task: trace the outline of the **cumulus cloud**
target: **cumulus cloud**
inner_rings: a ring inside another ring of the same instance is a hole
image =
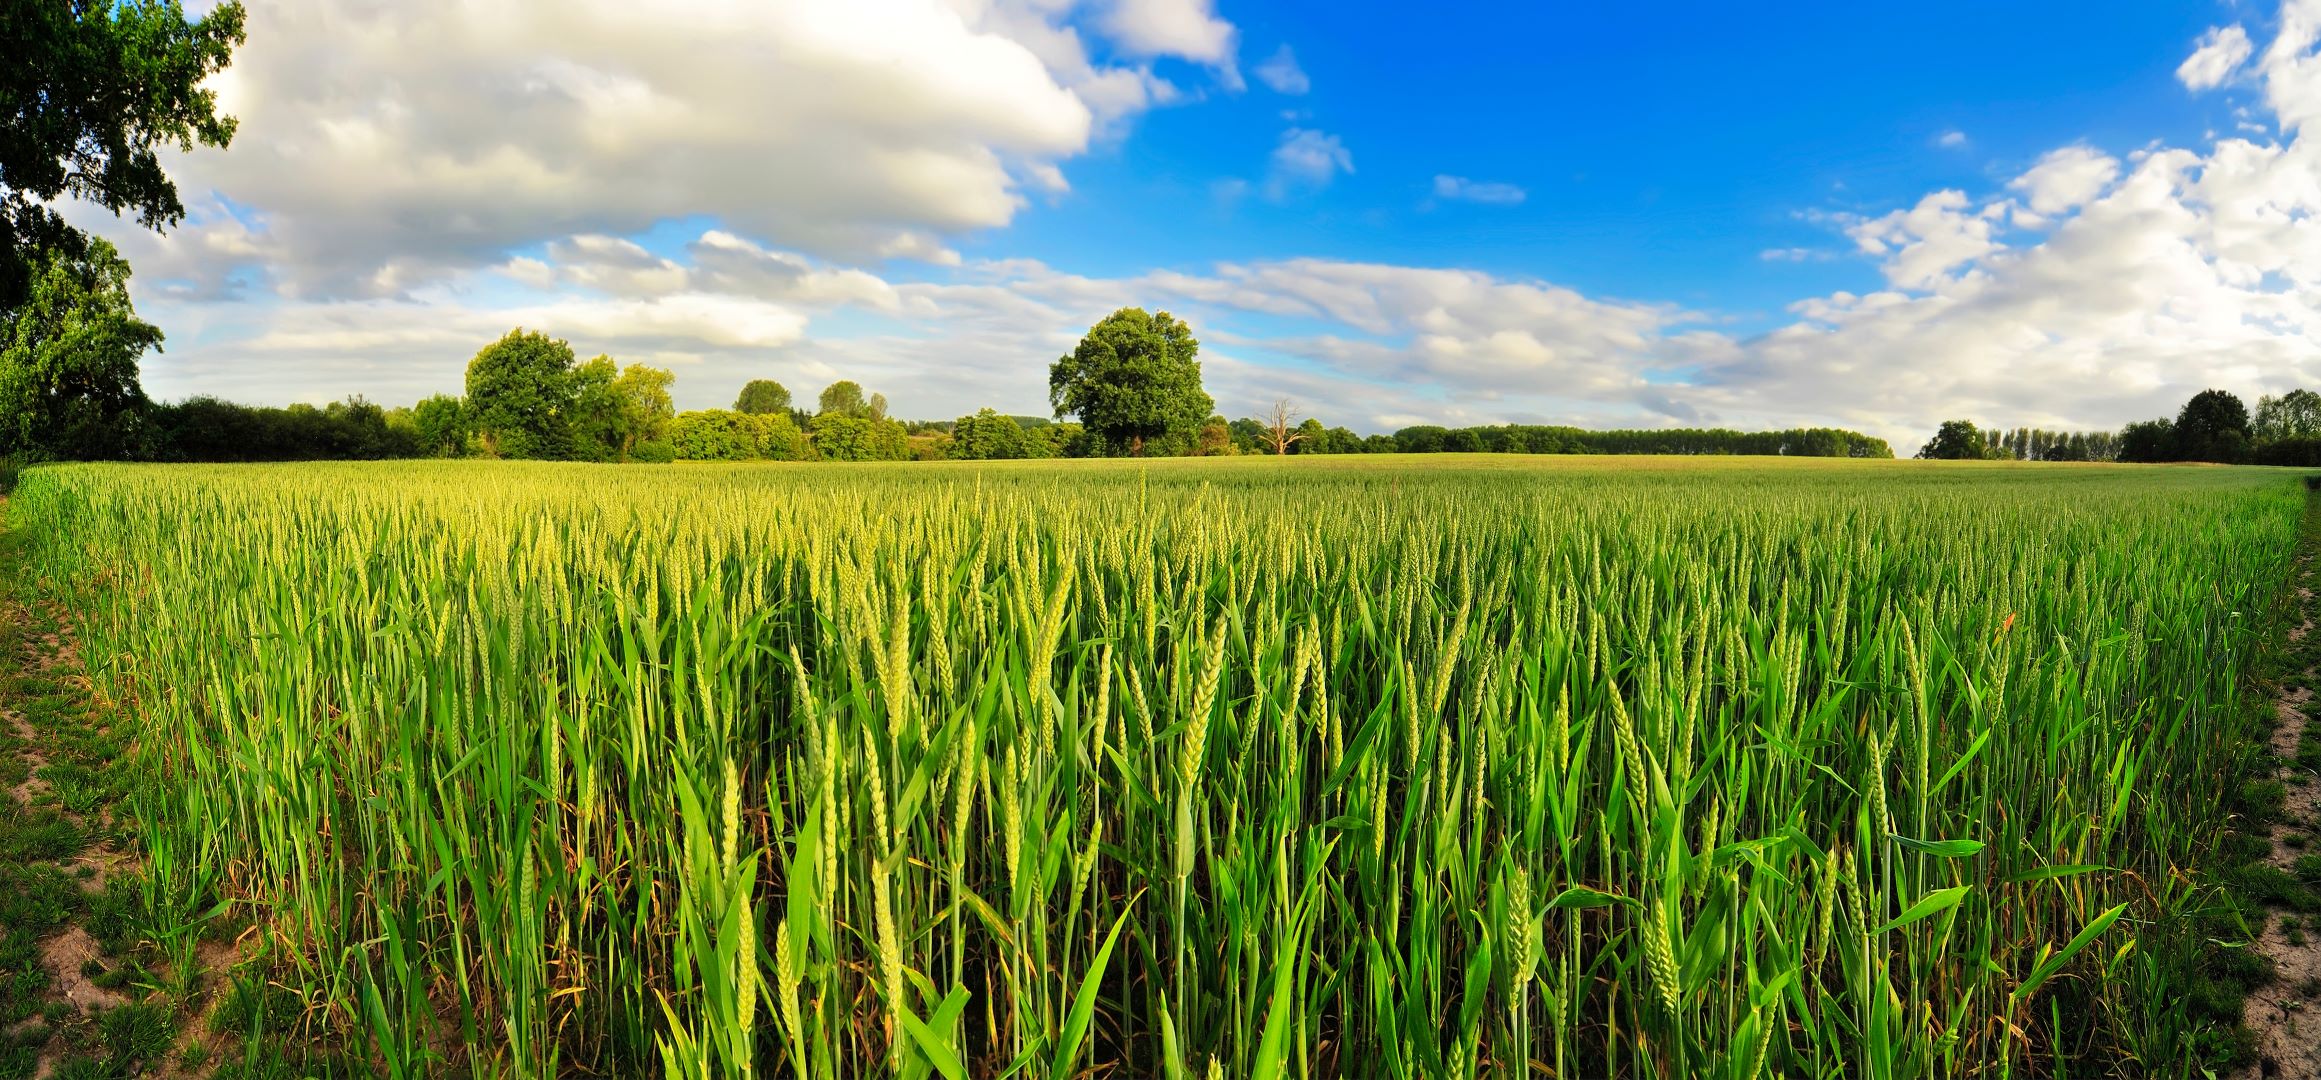
[[[1111,0],[1100,20],[1104,28],[1120,48],[1132,54],[1155,57],[1173,56],[1228,69],[1233,65],[1236,29],[1214,13],[1212,0]]]
[[[1307,93],[1311,87],[1309,78],[1299,65],[1291,47],[1285,43],[1271,56],[1256,67],[1255,72],[1261,82],[1277,92],[1290,95],[1301,95]]]
[[[2047,153],[2029,170],[2010,183],[2009,188],[2024,195],[2029,210],[2038,215],[2052,215],[2075,209],[2096,196],[2112,183],[2119,175],[2119,163],[2109,155],[2085,146],[2070,146]]]
[[[1924,196],[1914,207],[1855,224],[1847,230],[1863,253],[1884,257],[1882,269],[1891,284],[1911,288],[1930,287],[1947,279],[1952,273],[2001,248],[1994,236],[1998,207],[1973,207],[1964,191],[1944,190]]]
[[[1950,129],[1937,136],[1935,144],[1946,149],[1957,149],[1964,148],[1969,142],[1968,136],[1962,130]]]
[[[252,257],[289,294],[308,297],[396,295],[456,270],[500,261],[508,250],[584,231],[624,236],[665,220],[702,215],[782,245],[845,258],[953,259],[944,237],[1008,225],[1032,193],[1067,189],[1061,167],[1106,130],[1182,94],[1148,66],[1158,57],[1230,65],[1234,31],[1201,0],[1120,0],[1096,20],[1111,41],[1085,41],[1071,6],[1039,0],[801,0],[693,6],[683,18],[623,0],[374,3],[369,0],[257,0],[249,6],[249,43],[213,85],[241,127],[231,151],[196,151],[172,168],[194,199],[219,191],[250,213],[189,223],[192,244],[214,244],[209,227],[251,232]]]
[[[1521,187],[1508,183],[1475,181],[1462,177],[1438,174],[1434,179],[1432,187],[1432,198],[1444,201],[1459,201],[1501,206],[1521,204],[1527,196]]]
[[[2252,43],[2242,26],[2235,24],[2228,27],[2210,29],[2203,35],[2194,51],[2176,70],[2177,77],[2187,88],[2197,91],[2215,88],[2230,79],[2252,54]]]

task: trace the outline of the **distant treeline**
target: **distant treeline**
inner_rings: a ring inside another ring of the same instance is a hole
[[[1499,425],[1452,429],[1430,425],[1403,428],[1390,437],[1393,450],[1406,453],[1473,452],[1548,454],[1713,455],[1893,458],[1887,441],[1843,429],[1811,428],[1751,433],[1727,429],[1633,429],[1594,431],[1562,426]]]
[[[2062,461],[2119,461],[2135,463],[2198,462],[2321,467],[2321,395],[2305,389],[2261,397],[2253,414],[2234,393],[2208,388],[2190,398],[2175,417],[2132,422],[2118,432],[2059,433],[2033,429],[1983,430],[1969,420],[1946,421],[1916,456],[1928,459],[1976,459]]]
[[[987,411],[950,421],[893,421],[880,417],[793,416],[787,408],[765,414],[713,409],[677,414],[629,453],[628,460],[976,460],[1094,456],[1079,425]],[[416,406],[388,408],[357,398],[325,405],[250,406],[204,396],[150,407],[136,458],[172,462],[265,462],[483,456],[459,398],[431,398]],[[1310,420],[1291,431],[1285,454],[1450,453],[1785,456],[1891,458],[1886,441],[1850,431],[1822,428],[1749,433],[1730,429],[1590,430],[1565,426],[1497,425],[1457,428],[1423,425],[1368,437]],[[1226,421],[1214,417],[1192,455],[1273,454],[1260,420]],[[606,454],[558,455],[610,461]]]

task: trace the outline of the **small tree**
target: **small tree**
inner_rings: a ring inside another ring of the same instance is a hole
[[[1307,417],[1298,428],[1299,441],[1296,452],[1303,454],[1329,452],[1322,444],[1327,439],[1328,432],[1317,418]]]
[[[1018,422],[989,408],[985,408],[972,415],[959,418],[954,424],[947,456],[965,460],[1009,460],[1035,456],[1030,447],[1032,439]]]
[[[464,403],[458,398],[450,395],[438,394],[418,402],[412,409],[412,422],[420,455],[428,457],[455,457],[462,452],[468,440],[469,430]]]
[[[1228,456],[1234,453],[1230,424],[1221,416],[1213,415],[1204,424],[1199,435],[1196,452],[1198,456]]]
[[[870,418],[871,408],[859,384],[850,380],[841,380],[825,388],[820,394],[818,415],[860,418]]]
[[[609,461],[619,457],[626,448],[626,408],[616,384],[619,373],[616,363],[607,355],[600,355],[575,367],[571,374],[571,402],[567,414],[571,456],[584,460]]]
[[[1165,312],[1149,313],[1138,307],[1117,310],[1091,328],[1072,353],[1060,358],[1050,370],[1051,403],[1055,417],[1074,416],[1109,448],[1141,456],[1147,442],[1174,435],[1189,446],[1215,403],[1201,387],[1198,345],[1187,325]]]
[[[1290,446],[1305,439],[1306,433],[1294,427],[1298,412],[1293,402],[1285,397],[1276,400],[1265,422],[1265,442],[1277,456],[1286,455]]]
[[[613,384],[622,412],[622,431],[621,454],[624,460],[640,443],[663,440],[675,413],[670,388],[674,380],[673,372],[640,364],[631,364],[624,368]]]
[[[754,379],[745,384],[736,400],[734,410],[746,414],[767,414],[787,412],[791,406],[791,394],[782,384],[768,379]]]

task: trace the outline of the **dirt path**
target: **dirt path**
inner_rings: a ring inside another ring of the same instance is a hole
[[[17,538],[0,533],[0,1080],[41,1080],[50,1076],[199,1077],[217,1071],[226,1042],[207,1020],[223,1000],[232,949],[203,948],[201,971],[176,976],[152,942],[135,878],[143,871],[126,819],[129,735],[117,710],[103,706],[86,672],[72,623],[63,608],[27,599]]]
[[[2245,1075],[2273,1080],[2321,1080],[2321,916],[2307,916],[2290,907],[2272,904],[2270,924],[2253,947],[2275,967],[2272,982],[2251,992],[2244,1002],[2243,1022],[2256,1037],[2257,1064]],[[2315,576],[2310,554],[2301,556],[2296,568],[2298,624],[2288,635],[2296,673],[2285,682],[2275,702],[2278,720],[2270,746],[2284,790],[2280,821],[2264,864],[2285,874],[2302,877],[2297,862],[2321,853],[2321,780],[2298,760],[2309,730],[2321,740],[2321,724],[2310,715],[2321,710],[2312,688],[2321,677],[2309,638],[2316,629]]]
[[[101,1016],[128,1003],[126,963],[86,928],[108,904],[107,883],[119,874],[136,872],[136,862],[115,830],[111,802],[91,767],[104,742],[74,681],[80,670],[71,632],[56,612],[0,601],[0,778],[7,779],[0,801],[0,849],[12,853],[0,867],[0,882],[9,892],[0,902],[10,953],[39,973],[34,979],[15,978],[0,996],[0,1015],[8,1045],[0,1057],[0,1077],[48,1077],[102,1043]]]

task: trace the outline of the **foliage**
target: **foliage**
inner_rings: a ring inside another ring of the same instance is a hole
[[[1222,416],[1212,415],[1203,425],[1196,441],[1196,456],[1230,456],[1238,451],[1234,445],[1230,426]]]
[[[2259,443],[2253,448],[2252,463],[2262,465],[2303,467],[2308,468],[2321,467],[2321,436],[2299,436],[2279,438]]]
[[[620,370],[608,356],[600,356],[576,368],[572,376],[573,455],[589,461],[627,460],[633,447],[640,442],[665,438],[674,412],[669,388],[675,379],[672,372],[634,363]]]
[[[675,414],[670,388],[674,382],[674,372],[633,363],[624,368],[615,383],[622,404],[626,445],[663,438]]]
[[[791,406],[791,394],[782,384],[768,379],[753,379],[744,385],[735,402],[734,411],[752,414],[766,414],[787,413]]]
[[[953,425],[948,452],[949,458],[967,460],[998,460],[1048,456],[1034,451],[1035,442],[1044,444],[1045,440],[1027,433],[1016,420],[987,407],[972,415],[959,418]]]
[[[1656,429],[1593,431],[1562,426],[1502,425],[1457,429],[1422,424],[1402,429],[1390,437],[1373,436],[1358,441],[1364,452],[1432,453],[1437,452],[1478,452],[1544,454],[1596,454],[1704,456],[1717,455],[1890,458],[1893,453],[1884,440],[1841,429],[1794,429],[1782,431],[1744,432],[1726,429]],[[1357,443],[1349,430],[1337,445],[1350,448]]]
[[[2119,461],[2137,463],[2161,462],[2177,460],[2178,443],[2173,422],[2164,418],[2132,422],[2123,428],[2120,437]]]
[[[356,460],[454,455],[460,443],[424,443],[416,408],[399,417],[357,396],[319,408],[302,403],[282,408],[251,407],[198,396],[179,403],[154,406],[148,415],[155,459],[176,462],[257,462],[337,459]],[[436,430],[435,436],[447,440],[462,436],[463,430],[454,421],[449,428]],[[421,403],[428,415],[440,423],[443,404]]]
[[[2249,427],[2249,437],[2258,444],[2293,439],[2307,440],[2321,438],[2321,394],[2300,388],[2279,396],[2267,395],[2261,397]]]
[[[1994,440],[1986,435],[1986,441],[2005,458],[2024,461],[2043,461],[2096,462],[2118,460],[2120,439],[2116,433],[2104,431],[2086,432],[2063,432],[2032,428],[2017,428],[2010,431],[2000,432]]]
[[[420,401],[410,409],[410,425],[417,455],[425,457],[455,457],[462,453],[472,433],[470,427],[465,404],[460,398],[438,393]]]
[[[466,373],[466,398],[471,424],[490,456],[516,458],[556,458],[568,456],[573,448],[571,424],[576,392],[573,351],[565,341],[517,328],[477,353]]]
[[[901,461],[909,458],[908,435],[899,422],[840,412],[826,412],[815,417],[808,430],[814,457],[828,461]]]
[[[2231,463],[2244,460],[2248,452],[2249,413],[2238,397],[2226,391],[2211,389],[2198,393],[2184,405],[2174,425],[2177,460]]]
[[[866,399],[861,385],[850,380],[841,380],[825,388],[818,398],[819,410],[817,414],[858,419],[885,419],[885,400],[882,395],[872,395]]]
[[[1238,460],[1081,466],[627,471],[607,466],[320,465],[263,471],[66,465],[30,471],[11,505],[43,580],[84,584],[78,632],[98,691],[135,712],[139,847],[173,860],[149,887],[162,907],[252,916],[299,1011],[400,1074],[770,1075],[1835,1077],[2199,1075],[2179,926],[2218,895],[2190,876],[2229,821],[2222,796],[2245,776],[2244,678],[2276,615],[2305,492],[2261,470],[1903,468],[1856,462]]]
[[[1059,359],[1050,370],[1050,398],[1057,417],[1072,415],[1110,451],[1144,455],[1148,443],[1174,436],[1190,447],[1214,402],[1202,389],[1198,349],[1189,327],[1166,312],[1149,314],[1140,308],[1123,308],[1094,325],[1072,353]]]
[[[568,376],[569,394],[566,429],[570,439],[566,455],[580,460],[599,461],[617,461],[626,446],[627,412],[622,394],[615,385],[619,375],[618,365],[608,356],[600,355],[573,367]]]
[[[807,456],[804,438],[786,413],[753,414],[726,410],[705,410],[680,413],[669,427],[669,445],[676,458],[701,461],[802,460]]]
[[[1301,452],[1315,454],[1355,454],[1372,452],[1362,437],[1344,426],[1322,429],[1318,421],[1310,421],[1314,430],[1308,432],[1308,437],[1301,445]]]
[[[146,401],[138,376],[138,358],[147,350],[160,347],[162,331],[136,317],[127,289],[130,268],[104,239],[92,239],[78,258],[55,252],[39,263],[22,303],[0,319],[0,455],[78,459],[118,457],[132,452],[138,444],[137,426]]]
[[[1922,447],[1917,456],[1922,459],[1935,460],[1981,460],[1998,456],[1986,442],[1984,433],[1970,421],[1952,420],[1943,422],[1936,434]]]
[[[217,115],[215,93],[201,84],[230,63],[232,48],[243,41],[244,10],[239,2],[223,3],[190,23],[177,0],[130,0],[116,4],[78,0],[27,0],[0,6],[0,139],[0,315],[23,303],[44,260],[108,258],[111,249],[66,223],[47,203],[65,197],[133,217],[157,232],[182,220],[185,211],[174,185],[162,169],[161,149],[228,145],[235,131],[234,119]]]

